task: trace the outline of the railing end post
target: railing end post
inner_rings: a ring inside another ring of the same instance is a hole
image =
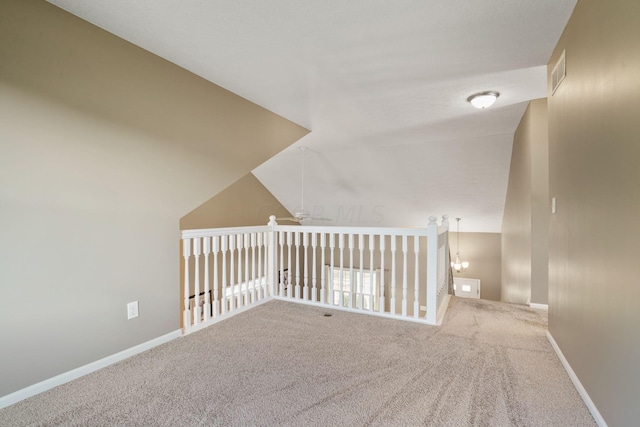
[[[191,313],[189,309],[185,309],[183,312],[183,328],[185,332],[189,330],[192,325],[191,324]]]
[[[443,215],[442,218],[442,226],[446,226],[448,230],[449,224],[449,216],[447,215]]]
[[[429,222],[428,226],[430,227],[432,226],[436,226],[437,228],[437,217],[435,216],[430,216],[429,218]]]
[[[268,276],[268,288],[269,296],[274,296],[277,288],[276,284],[278,272],[276,262],[277,264],[276,243],[277,245],[276,230],[277,223],[275,215],[270,215],[268,225],[271,229],[268,233],[267,258],[268,262],[268,268],[267,272]]]

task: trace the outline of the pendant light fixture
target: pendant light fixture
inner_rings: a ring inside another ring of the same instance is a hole
[[[460,260],[460,255],[459,251],[460,245],[459,246],[460,234],[460,222],[461,218],[456,218],[457,224],[457,250],[456,254],[455,261],[451,262],[451,266],[456,272],[460,272],[467,269],[469,266],[469,262]]]

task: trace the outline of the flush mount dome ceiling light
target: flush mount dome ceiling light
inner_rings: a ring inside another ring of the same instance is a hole
[[[480,109],[484,109],[492,106],[500,95],[498,91],[486,91],[482,92],[476,93],[468,97],[467,100],[469,102],[476,108]]]

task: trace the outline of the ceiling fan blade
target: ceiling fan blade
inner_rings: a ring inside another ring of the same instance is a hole
[[[280,218],[276,218],[276,221],[285,221],[296,222],[300,223],[302,219],[297,217],[284,217]]]
[[[333,221],[333,219],[332,218],[318,217],[310,217],[309,220],[320,221]]]

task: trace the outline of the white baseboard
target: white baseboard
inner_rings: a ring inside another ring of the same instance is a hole
[[[243,312],[247,311],[255,307],[263,304],[274,299],[270,296],[261,300],[239,308],[237,308],[232,311],[227,311],[224,315],[220,315],[216,318],[212,318],[207,322],[202,322],[196,325],[193,325],[188,328],[183,328],[183,333],[185,336],[195,332],[199,331],[212,325],[218,323]]]
[[[299,304],[346,312],[367,316],[372,316],[410,322],[435,326],[439,326],[439,324],[430,322],[425,319],[425,317],[415,317],[411,316],[401,317],[400,314],[392,314],[387,312],[381,313],[378,311],[371,311],[328,304],[317,301],[313,301],[286,297],[274,296],[271,299],[278,301],[284,301]],[[441,317],[445,317],[443,313]]]
[[[597,424],[600,427],[608,427],[604,419],[599,412],[594,403],[583,386],[567,360],[549,331],[547,331],[546,334],[548,339],[566,371],[577,390]]]
[[[443,322],[450,300],[451,296],[452,295],[449,294],[445,295],[438,309],[437,314],[436,324],[437,326],[441,326]]]
[[[40,382],[27,387],[0,398],[0,409],[11,405],[25,399],[93,372],[152,348],[165,343],[182,336],[182,330],[177,330],[167,334],[106,357]]]
[[[548,310],[548,304],[530,303],[529,302],[529,307],[531,308],[544,310]]]

